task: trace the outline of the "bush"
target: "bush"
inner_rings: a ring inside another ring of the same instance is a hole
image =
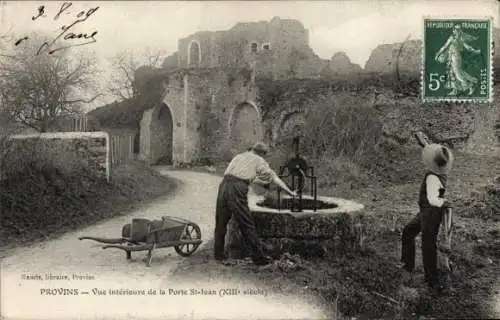
[[[270,152],[269,153],[266,157],[266,159],[272,168],[277,172],[279,172],[280,166],[286,165],[285,164],[285,163],[291,156],[290,150],[287,150],[291,147],[287,146],[276,146],[276,148],[271,148]]]
[[[330,156],[324,153],[322,156],[311,161],[311,165],[314,165],[320,172],[318,182],[318,188],[327,187],[339,187],[349,189],[354,189],[364,187],[366,186],[368,177],[363,171],[361,167],[350,159],[342,155],[335,157]]]
[[[391,184],[402,184],[415,181],[421,178],[423,168],[421,162],[421,150],[418,146],[410,147],[402,145],[397,142],[386,139],[384,139],[374,146],[373,152],[366,154],[364,158],[357,160],[361,167],[373,174],[373,179],[377,179],[379,183],[390,185]]]
[[[349,93],[338,95],[321,96],[310,103],[311,112],[306,112],[304,134],[301,143],[301,153],[307,155],[309,164],[315,166],[315,171],[318,178],[318,187],[342,186],[350,189],[364,186],[367,181],[367,177],[362,168],[363,159],[375,152],[376,146],[382,137],[382,124],[379,118],[378,111],[365,103],[359,98]],[[276,166],[277,162],[282,165],[290,151],[288,146],[284,146],[273,152],[270,162]]]
[[[38,171],[55,170],[59,171],[62,175],[70,177],[84,173],[87,175],[93,175],[93,171],[85,160],[81,158],[77,151],[68,141],[62,140],[56,140],[31,139],[27,140],[14,140],[7,155],[2,164],[5,177],[9,178],[30,170]]]
[[[3,165],[5,175],[0,182],[0,206],[2,210],[0,246],[14,243],[18,244],[46,238],[50,236],[120,214],[130,209],[130,205],[161,195],[175,186],[172,181],[158,175],[156,171],[141,164],[133,162],[115,169],[110,183],[84,160],[69,140],[51,140],[33,139],[31,140],[16,140]]]
[[[417,146],[413,147],[408,147],[387,139],[383,134],[384,114],[367,101],[365,97],[359,96],[350,92],[342,92],[335,95],[318,96],[314,100],[310,100],[305,115],[304,135],[301,140],[301,154],[305,156],[310,165],[315,167],[319,187],[343,187],[350,189],[367,186],[368,183],[377,184],[407,183],[418,177],[416,170],[420,170],[420,150]],[[291,150],[289,145],[279,145],[269,156],[270,164],[277,169],[291,156]]]
[[[488,221],[500,221],[499,213],[500,211],[500,184],[497,183],[484,186],[473,191],[469,197],[457,201],[456,208],[457,214],[463,217],[476,218]]]
[[[317,159],[322,157],[325,153],[333,157],[341,156],[346,157],[355,161],[374,151],[375,147],[382,137],[382,124],[379,118],[378,111],[365,103],[357,97],[348,93],[343,95],[329,95],[318,99],[311,108],[313,111],[306,114],[305,136],[303,140],[303,145],[306,153]]]
[[[53,170],[57,170],[66,176],[71,176],[81,172],[90,173],[90,169],[87,164],[78,154],[76,149],[72,148],[68,141],[58,140],[29,139],[31,140],[14,140],[6,157],[3,163],[3,169],[7,178],[25,172],[28,167],[36,171]]]

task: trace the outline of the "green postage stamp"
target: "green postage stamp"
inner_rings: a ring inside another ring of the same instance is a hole
[[[422,68],[422,97],[424,102],[491,102],[493,98],[492,73],[493,50],[492,31],[492,19],[485,18],[481,19],[468,19],[424,18],[424,32]]]

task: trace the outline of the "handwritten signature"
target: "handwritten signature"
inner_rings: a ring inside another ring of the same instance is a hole
[[[76,16],[77,19],[68,25],[63,25],[61,28],[62,31],[51,41],[46,41],[41,45],[36,54],[39,55],[44,52],[48,52],[48,54],[52,54],[58,51],[73,47],[86,45],[97,42],[96,41],[95,37],[99,31],[93,31],[90,35],[86,33],[75,33],[70,31],[74,26],[85,21],[95,13],[100,7],[96,7],[80,11]],[[57,21],[64,12],[67,16],[71,12],[67,10],[72,6],[72,2],[64,2],[59,9],[58,13],[52,18]],[[53,48],[54,44],[61,38],[66,41],[70,41],[80,39],[89,40],[81,43],[65,45],[57,48]],[[43,5],[37,8],[37,15],[32,16],[32,22],[40,18],[46,18],[45,9]],[[24,41],[29,40],[29,36],[25,36],[15,42],[15,46],[19,45]]]

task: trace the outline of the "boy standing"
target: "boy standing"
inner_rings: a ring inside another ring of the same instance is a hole
[[[449,202],[442,197],[445,192],[447,177],[451,169],[453,161],[453,156],[451,152],[448,148],[438,144],[428,144],[423,146],[422,155],[422,159],[427,171],[421,184],[419,198],[419,212],[404,228],[402,236],[402,250],[401,261],[403,264],[403,268],[410,272],[413,271],[415,263],[415,237],[422,231],[422,250],[425,279],[426,283],[432,288],[438,288],[439,284],[437,264],[437,239],[442,218],[445,210],[449,207]]]

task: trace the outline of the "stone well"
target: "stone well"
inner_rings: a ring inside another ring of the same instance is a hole
[[[300,136],[295,136],[292,141],[293,155],[280,167],[279,176],[291,189],[297,191],[297,196],[292,198],[276,188],[266,190],[253,183],[248,194],[248,203],[256,225],[256,230],[262,242],[265,254],[277,257],[286,252],[293,254],[298,254],[304,257],[321,256],[334,253],[339,250],[351,250],[363,246],[364,234],[366,223],[364,205],[345,199],[331,197],[319,196],[317,192],[317,179],[314,168],[308,165],[306,159],[300,156],[299,149]],[[231,258],[241,258],[251,256],[246,244],[242,239],[237,223],[231,218],[226,238],[226,255]]]
[[[255,220],[257,232],[262,242],[264,250],[267,255],[276,257],[286,252],[293,254],[298,254],[304,257],[323,256],[343,249],[352,250],[363,246],[365,225],[364,220],[365,213],[363,205],[346,199],[321,196],[317,196],[315,212],[313,208],[314,198],[305,194],[302,199],[302,212],[293,212],[289,207],[291,197],[281,195],[278,206],[278,197],[270,192],[260,196],[251,189],[248,196],[249,206]],[[240,232],[235,221],[231,218],[226,239],[226,254],[231,258],[243,258],[251,255],[246,245],[242,240]]]

